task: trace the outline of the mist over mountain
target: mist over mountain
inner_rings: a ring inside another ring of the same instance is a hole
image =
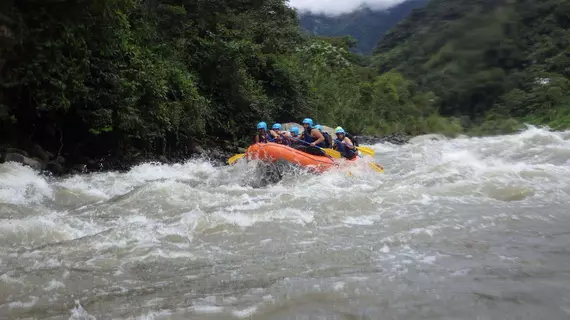
[[[378,42],[387,31],[411,13],[413,9],[425,6],[428,0],[413,0],[400,3],[387,9],[376,9],[383,5],[387,5],[397,3],[396,1],[388,2],[377,2],[375,6],[360,6],[354,11],[337,15],[331,15],[331,13],[338,12],[339,8],[331,8],[328,12],[322,13],[309,12],[301,10],[303,7],[299,8],[300,24],[303,30],[313,35],[330,36],[342,36],[349,35],[354,38],[357,42],[356,50],[363,54],[370,54],[374,49]]]
[[[295,8],[302,13],[309,13],[320,14],[328,16],[336,16],[353,12],[363,8],[369,8],[373,10],[382,10],[391,8],[407,1],[408,0],[356,0],[358,1],[350,0],[346,1],[328,0],[313,0],[309,1],[305,0],[289,0],[288,2],[290,6]]]

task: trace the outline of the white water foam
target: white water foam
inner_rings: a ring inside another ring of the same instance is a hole
[[[202,159],[174,165],[142,164],[125,173],[112,172],[78,175],[60,179],[45,178],[29,168],[13,163],[0,164],[0,263],[0,297],[6,300],[5,309],[35,312],[39,306],[65,304],[69,296],[84,298],[109,295],[103,303],[112,316],[96,308],[87,311],[78,303],[71,313],[71,319],[100,318],[129,318],[117,310],[123,310],[137,319],[159,319],[181,314],[205,317],[225,314],[247,318],[262,312],[264,304],[283,300],[279,290],[300,290],[302,281],[292,284],[274,280],[308,274],[317,274],[320,287],[346,294],[353,282],[346,279],[326,279],[328,270],[340,276],[346,271],[365,286],[376,281],[396,281],[421,270],[446,269],[441,263],[458,251],[465,256],[474,256],[485,251],[492,239],[483,239],[479,244],[467,239],[470,235],[497,230],[507,233],[496,245],[505,243],[513,233],[566,219],[570,198],[570,132],[551,132],[543,128],[529,127],[523,132],[506,136],[450,139],[435,135],[416,137],[406,145],[379,144],[371,147],[376,151],[375,161],[385,166],[385,174],[372,173],[364,164],[342,170],[315,175],[298,172],[286,174],[280,182],[263,186],[251,185],[256,176],[256,163],[239,162],[236,166],[216,167]],[[182,296],[202,297],[203,292],[234,295],[219,304],[194,305]],[[378,280],[375,274],[354,274],[349,268],[385,269],[385,277]],[[132,313],[123,307],[120,296],[132,291]],[[240,289],[250,284],[266,288],[243,295]],[[469,268],[462,265],[449,273],[461,278]],[[150,312],[139,309],[146,299],[154,301]],[[518,263],[502,251],[503,263]],[[153,296],[147,299],[136,295],[147,290]],[[173,289],[168,296],[159,295]],[[373,290],[363,286],[362,292]],[[45,296],[53,292],[61,295]]]

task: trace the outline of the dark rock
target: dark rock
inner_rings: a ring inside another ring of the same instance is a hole
[[[212,149],[209,154],[210,157],[214,159],[218,159],[222,157],[222,155],[221,151],[216,149]]]
[[[79,173],[83,173],[87,172],[87,165],[85,164],[76,164],[72,166],[72,171],[78,172]]]
[[[59,175],[63,174],[65,170],[63,166],[60,164],[56,162],[50,162],[46,164],[46,169],[55,175]]]
[[[157,159],[161,162],[164,163],[170,163],[170,162],[167,158],[166,156],[162,155]]]
[[[50,160],[50,156],[49,155],[40,145],[36,144],[34,144],[30,151],[30,154],[33,156],[38,157],[41,161],[45,163],[49,161]]]
[[[43,170],[45,166],[44,164],[39,161],[32,159],[17,153],[7,153],[4,158],[6,162],[12,161],[26,165],[36,170]]]
[[[64,165],[66,161],[64,157],[62,156],[57,156],[57,159],[56,157],[55,162],[63,165],[63,163]]]
[[[6,148],[5,151],[6,154],[11,153],[16,153],[22,155],[26,157],[29,157],[29,154],[25,151],[20,149],[14,148]]]
[[[395,133],[382,136],[357,136],[358,142],[362,144],[368,145],[380,143],[386,143],[386,142],[398,145],[402,145],[408,143],[410,138],[403,134],[398,133]]]
[[[194,149],[193,147],[195,153],[202,154],[206,154],[206,152],[201,146],[197,145],[195,147],[194,145]]]
[[[87,162],[87,169],[90,171],[98,171],[102,170],[104,166],[103,164],[103,160],[98,160],[92,159]]]

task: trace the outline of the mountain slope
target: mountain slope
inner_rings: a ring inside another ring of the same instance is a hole
[[[300,15],[300,23],[302,28],[311,34],[325,36],[342,36],[349,35],[357,40],[356,50],[364,54],[370,54],[383,34],[411,13],[414,8],[418,8],[424,6],[428,0],[410,0],[387,10],[372,10],[368,8],[364,8],[350,13],[334,17],[318,14],[306,13]]]
[[[442,99],[440,109],[443,115],[467,116],[472,120],[494,117],[513,117],[542,122],[557,122],[560,126],[559,115],[566,115],[570,107],[567,96],[570,89],[570,4],[565,0],[545,0],[540,2],[528,0],[432,0],[425,8],[419,9],[386,34],[375,50],[373,64],[381,73],[395,68],[417,82],[422,89],[433,91]]]

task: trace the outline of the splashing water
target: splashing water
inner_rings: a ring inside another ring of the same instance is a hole
[[[57,179],[45,177],[13,162],[0,165],[0,318],[85,319],[530,319],[569,319],[570,307],[570,132],[551,132],[531,126],[519,134],[497,137],[448,139],[435,135],[416,137],[407,146],[375,145],[376,161],[385,166],[386,174],[331,172],[320,175],[284,173],[281,182],[264,186],[257,185],[256,162],[241,162],[232,167],[216,167],[198,160],[172,165],[142,164],[125,173],[108,172]]]

